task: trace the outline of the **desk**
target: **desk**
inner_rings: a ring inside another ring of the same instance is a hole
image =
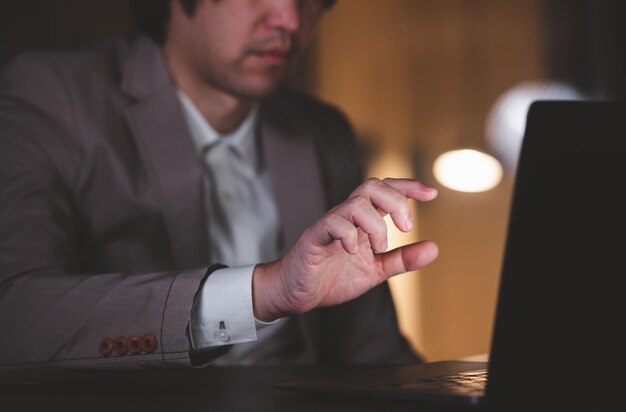
[[[162,411],[175,412],[187,411],[234,412],[244,411],[303,412],[345,412],[362,411],[414,412],[430,409],[418,408],[408,402],[358,399],[303,394],[286,391],[272,387],[274,383],[311,377],[326,376],[367,367],[311,366],[278,366],[274,367],[210,367],[199,369],[170,369],[97,372],[87,375],[82,372],[66,374],[64,385],[22,386],[10,395],[10,405],[23,405],[15,410],[63,410],[98,411],[117,412],[121,411],[150,412]]]

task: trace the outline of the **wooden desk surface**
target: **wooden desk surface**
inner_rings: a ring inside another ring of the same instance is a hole
[[[198,412],[203,411],[220,412],[257,411],[290,412],[381,411],[398,412],[431,410],[406,402],[311,395],[291,392],[275,388],[272,384],[298,379],[333,375],[367,367],[309,366],[278,366],[274,367],[209,367],[201,369],[169,369],[87,373],[83,372],[66,373],[62,376],[51,376],[49,380],[64,380],[63,385],[35,385],[21,386],[8,395],[10,404],[21,405],[18,410],[105,411],[109,412],[128,411],[161,411],[176,412],[183,411]]]

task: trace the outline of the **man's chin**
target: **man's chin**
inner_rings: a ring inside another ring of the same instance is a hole
[[[240,85],[233,90],[236,95],[242,98],[251,99],[260,99],[271,95],[279,86],[283,80],[283,76],[269,79],[265,78],[249,82]]]

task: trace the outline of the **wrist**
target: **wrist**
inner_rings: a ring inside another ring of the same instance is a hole
[[[253,310],[255,318],[263,322],[271,322],[286,315],[287,311],[281,310],[279,302],[281,301],[280,290],[280,282],[278,272],[278,262],[262,264],[256,265],[253,272],[252,283],[252,292]]]

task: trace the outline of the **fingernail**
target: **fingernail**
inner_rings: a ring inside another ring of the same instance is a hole
[[[405,226],[407,230],[411,230],[413,226],[413,222],[411,217],[409,217],[405,222]]]

